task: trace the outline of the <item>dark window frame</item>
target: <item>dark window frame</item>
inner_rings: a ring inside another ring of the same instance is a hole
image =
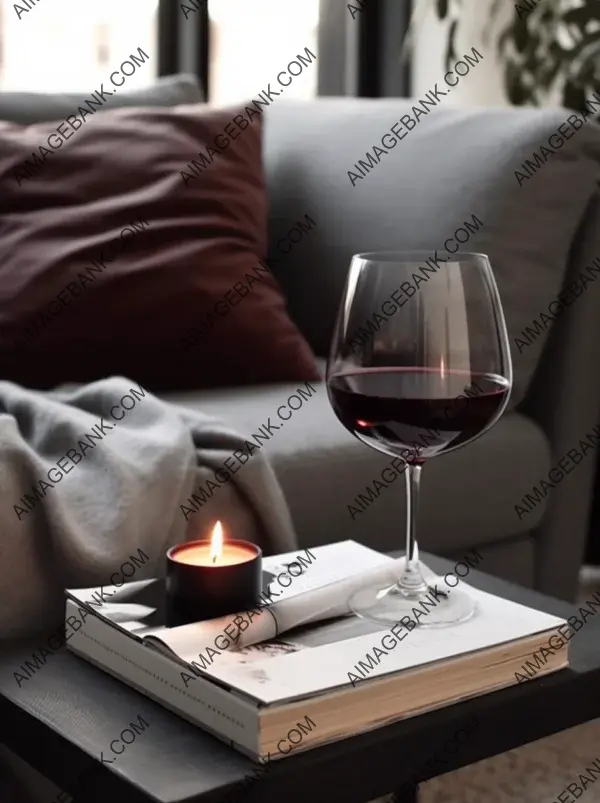
[[[409,28],[413,7],[413,0],[355,0],[350,4],[336,0],[321,0],[318,39],[319,77],[318,94],[331,96],[376,97],[411,97],[411,79],[410,60],[402,58],[402,47]],[[357,9],[353,19],[349,5]]]
[[[409,61],[401,58],[402,44],[407,33],[412,13],[413,0],[355,0],[352,5],[362,9],[353,19],[347,3],[336,0],[320,0],[318,36],[318,96],[389,97],[409,97],[411,93],[411,74]],[[208,0],[159,0],[158,31],[159,76],[190,72],[199,79],[208,101],[210,85],[209,67],[210,45],[210,25],[208,11]],[[186,18],[182,8],[183,4],[193,9]]]
[[[206,101],[209,96],[209,61],[210,31],[207,0],[184,0],[180,3],[173,0],[159,0],[158,17],[158,50],[159,58],[158,71],[159,77],[181,73],[191,74],[197,77],[203,88]],[[182,5],[192,9],[186,18]]]

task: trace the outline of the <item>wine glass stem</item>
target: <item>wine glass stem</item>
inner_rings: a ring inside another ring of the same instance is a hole
[[[397,583],[405,595],[413,595],[417,597],[429,589],[422,574],[416,537],[416,528],[419,506],[420,479],[421,465],[409,465],[405,471],[406,491],[407,498],[406,503],[407,512],[406,529],[406,561],[404,571]]]

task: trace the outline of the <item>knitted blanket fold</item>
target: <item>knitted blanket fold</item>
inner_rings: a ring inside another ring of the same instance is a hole
[[[214,418],[161,401],[138,384],[121,377],[112,377],[76,389],[41,392],[28,390],[8,382],[0,382],[0,639],[47,631],[59,625],[64,616],[64,588],[110,584],[116,577],[138,580],[164,574],[165,551],[173,544],[207,536],[216,520],[221,520],[226,535],[259,543],[266,554],[291,551],[298,545],[288,508],[271,466],[260,451],[223,479],[229,456],[244,449],[245,439]],[[220,481],[210,498],[194,497],[194,488],[215,479],[216,470]]]

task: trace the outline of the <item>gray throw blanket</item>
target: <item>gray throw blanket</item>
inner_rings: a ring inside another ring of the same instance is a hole
[[[76,389],[47,392],[30,391],[8,382],[0,382],[0,486],[2,493],[0,512],[0,638],[31,634],[58,626],[64,615],[64,588],[109,584],[113,575],[138,580],[164,574],[165,551],[175,543],[206,537],[217,519],[222,521],[226,536],[254,541],[268,554],[293,550],[297,544],[289,512],[275,475],[262,453],[258,452],[235,470],[234,452],[243,452],[245,438],[213,418],[162,402],[132,380],[114,377]]]

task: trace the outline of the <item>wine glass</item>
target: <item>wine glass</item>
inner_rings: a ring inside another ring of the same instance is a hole
[[[429,458],[452,451],[475,440],[496,423],[508,403],[512,385],[512,368],[508,338],[501,302],[488,257],[484,254],[433,252],[376,252],[353,255],[336,324],[327,369],[327,392],[335,414],[346,429],[364,443],[389,456],[400,458],[405,462],[407,511],[405,567],[400,577],[390,584],[360,588],[350,598],[350,608],[359,616],[387,626],[397,624],[407,615],[420,626],[446,626],[465,621],[475,613],[475,603],[466,591],[424,578],[419,559],[416,532],[421,468]],[[425,614],[414,617],[415,608]]]

